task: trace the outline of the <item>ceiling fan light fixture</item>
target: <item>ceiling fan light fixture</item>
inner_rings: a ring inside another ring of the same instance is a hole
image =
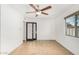
[[[41,11],[35,13],[38,15],[42,14],[41,13]]]

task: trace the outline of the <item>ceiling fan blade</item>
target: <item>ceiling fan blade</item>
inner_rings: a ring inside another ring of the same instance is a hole
[[[52,8],[51,6],[48,6],[44,8],[39,11],[42,11]]]
[[[35,11],[31,11],[33,12],[25,12],[28,13],[35,13]]]
[[[38,11],[38,9],[32,4],[28,4],[36,11]]]
[[[42,14],[47,15],[48,15],[48,13],[42,12],[41,11]]]

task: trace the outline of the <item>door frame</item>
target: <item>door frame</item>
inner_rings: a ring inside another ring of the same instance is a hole
[[[37,40],[37,22],[26,22],[26,41],[30,41]],[[28,36],[28,24],[32,24],[32,39],[29,39]],[[35,38],[33,37],[34,33],[34,23],[35,25]]]

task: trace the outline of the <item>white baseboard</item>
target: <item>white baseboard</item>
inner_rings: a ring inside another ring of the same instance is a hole
[[[19,46],[24,42],[22,40],[19,44],[18,42],[18,45],[17,45],[9,51],[4,52],[4,51],[0,53],[3,55],[8,55],[9,54]]]
[[[76,55],[76,53],[75,53],[68,48],[62,43],[60,41],[56,40],[56,41],[64,47],[74,55]]]

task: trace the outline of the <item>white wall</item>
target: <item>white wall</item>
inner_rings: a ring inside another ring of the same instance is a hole
[[[41,19],[43,18],[37,19],[30,19],[26,18],[26,22],[37,22],[37,40],[55,40],[55,35],[54,37],[55,32],[54,28],[55,29],[54,27],[55,25],[54,24],[54,20],[50,18],[48,19]],[[23,32],[25,33],[27,32]],[[25,35],[26,35],[27,34],[25,34]]]
[[[6,54],[8,54],[9,53],[21,44],[23,39],[23,16],[24,15],[20,14],[21,13],[17,11],[19,10],[13,8],[11,5],[8,5],[4,4],[6,5],[1,5],[1,53]]]
[[[55,22],[56,24],[55,23],[56,27],[55,25],[56,32],[55,30],[56,34],[56,38],[58,42],[62,44],[62,45],[68,49],[73,53],[75,54],[79,54],[79,38],[72,37],[66,36],[65,35],[65,22],[64,17],[73,13],[74,13],[74,12],[79,10],[79,5],[74,5],[72,8],[71,6],[69,10],[68,10],[60,16],[58,17],[57,18]]]

